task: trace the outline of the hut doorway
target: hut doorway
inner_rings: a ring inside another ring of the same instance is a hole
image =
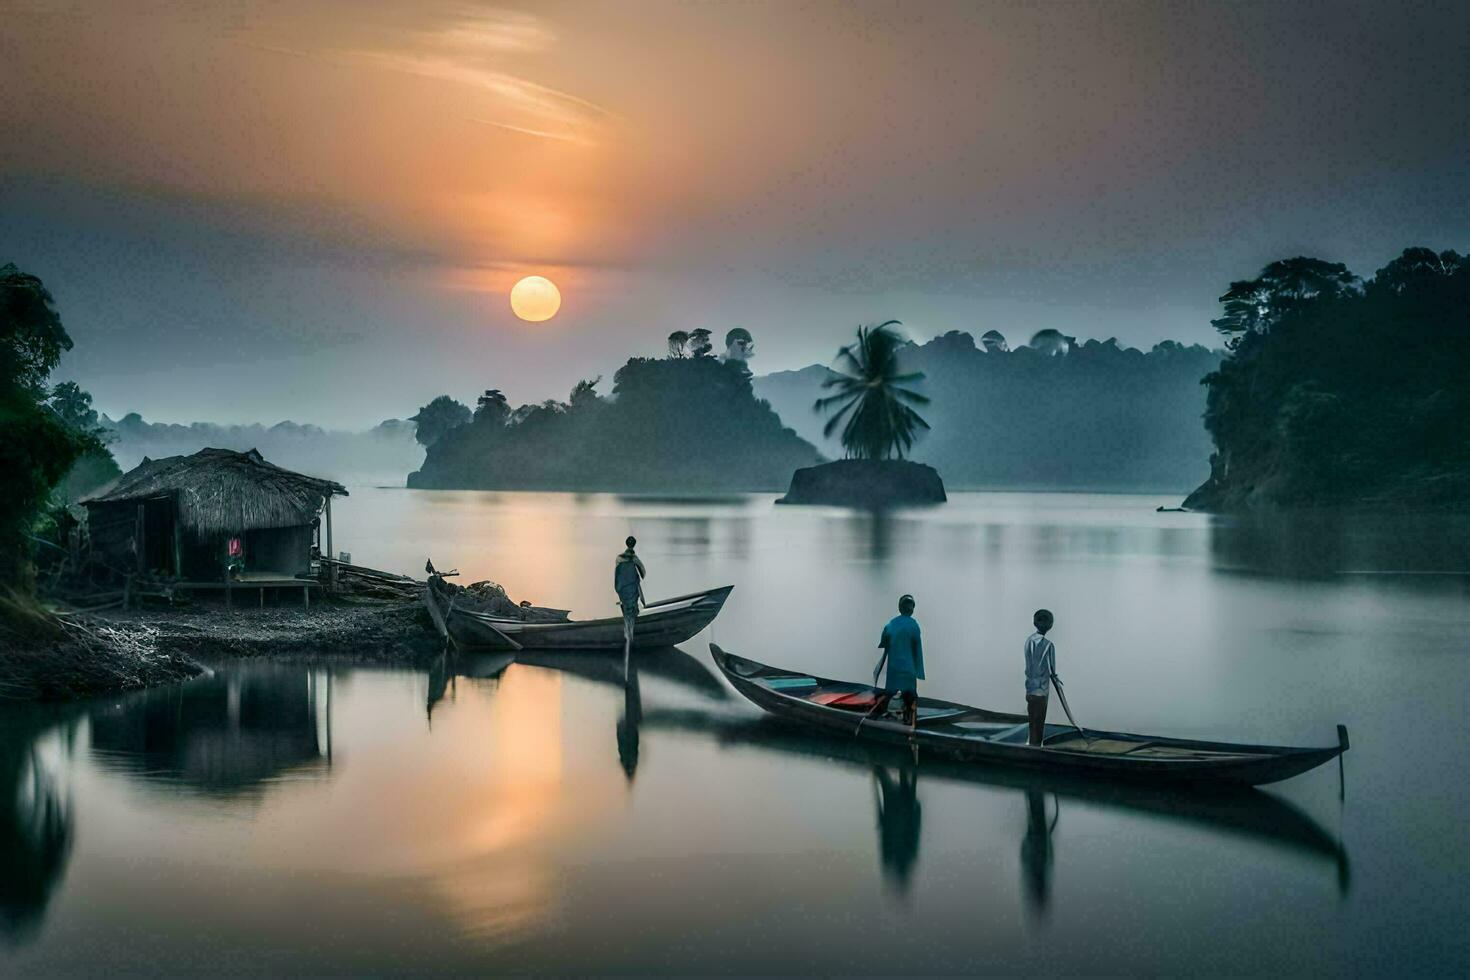
[[[176,526],[173,500],[167,496],[139,502],[136,507],[134,538],[137,560],[137,571],[145,574],[152,573],[172,576],[178,573],[178,553],[176,537]]]

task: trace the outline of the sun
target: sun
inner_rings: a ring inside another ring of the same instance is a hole
[[[510,292],[510,302],[512,310],[518,318],[530,322],[541,322],[551,319],[558,311],[561,304],[561,295],[555,284],[545,277],[539,276],[527,276],[515,283]]]

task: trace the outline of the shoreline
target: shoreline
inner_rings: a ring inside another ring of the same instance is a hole
[[[201,603],[184,609],[142,608],[60,616],[61,633],[16,642],[0,653],[0,705],[30,702],[62,702],[121,693],[182,681],[206,672],[206,664],[224,659],[333,660],[355,663],[418,664],[442,651],[442,642],[433,633],[425,610],[417,599],[337,598],[313,604],[310,609],[288,606],[236,609]]]

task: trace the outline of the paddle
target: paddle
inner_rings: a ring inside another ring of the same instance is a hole
[[[1072,725],[1090,746],[1092,739],[1076,722],[1071,712],[1059,677],[1053,671],[1050,676],[1056,689],[1065,713]]]
[[[652,608],[706,595],[713,590],[704,590],[704,591],[687,594],[650,602],[643,602],[643,609]],[[614,600],[616,605],[620,600]]]

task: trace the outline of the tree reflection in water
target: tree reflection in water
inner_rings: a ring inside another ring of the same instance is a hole
[[[57,780],[47,771],[37,747],[41,731],[27,737],[8,731],[0,741],[0,869],[0,941],[13,946],[23,945],[38,937],[49,903],[67,865],[74,834],[72,811],[63,798]]]

